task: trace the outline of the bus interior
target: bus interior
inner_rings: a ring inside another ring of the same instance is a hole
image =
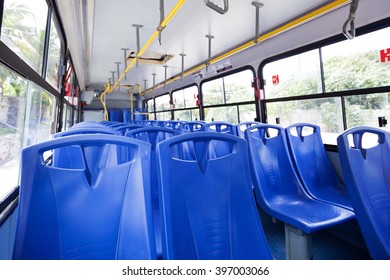
[[[50,0],[0,0],[0,202],[0,259],[233,259],[370,260],[390,258],[390,154],[387,121],[390,117],[390,4],[388,0],[214,0],[194,1],[84,0],[72,1]]]

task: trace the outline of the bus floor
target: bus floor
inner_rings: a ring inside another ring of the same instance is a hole
[[[370,260],[371,258],[367,249],[366,248],[360,229],[356,221],[352,221],[345,224],[335,227],[330,230],[318,232],[312,235],[312,242],[313,260]],[[286,260],[284,224],[280,221],[276,221],[262,210],[263,209],[258,208],[264,230],[273,258],[277,260]]]

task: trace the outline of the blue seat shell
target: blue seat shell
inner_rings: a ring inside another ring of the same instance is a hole
[[[341,165],[346,185],[354,207],[357,220],[363,234],[368,249],[373,259],[390,259],[390,155],[390,133],[381,129],[364,126],[351,128],[340,135],[337,140]],[[373,137],[376,141],[375,145],[366,146],[365,141],[365,135]]]
[[[347,209],[353,211],[353,207],[345,186],[336,173],[330,163],[326,154],[325,146],[322,141],[320,127],[316,125],[308,123],[297,123],[286,128],[286,135],[289,149],[294,166],[301,181],[307,192],[316,199],[342,207]]]
[[[164,259],[272,259],[256,207],[251,185],[248,162],[247,146],[245,141],[235,136],[212,132],[194,132],[178,135],[157,144],[158,173],[159,172],[162,203],[161,203],[163,218],[163,247]],[[215,158],[209,152],[208,146],[211,141],[220,141],[232,145],[231,153]],[[190,159],[181,157],[178,146],[189,141],[193,143],[195,157]]]
[[[205,128],[206,131],[224,133],[233,135],[238,136],[236,125],[227,122],[219,121],[214,121],[212,122],[206,123]]]
[[[22,152],[21,178],[19,208],[17,230],[13,255],[14,259],[40,260],[61,259],[87,259],[91,260],[100,259],[106,260],[113,259],[155,259],[156,257],[151,215],[152,211],[150,199],[150,179],[148,166],[150,159],[150,144],[137,140],[114,135],[79,135],[58,138],[27,147]],[[106,144],[122,146],[124,153],[114,161],[102,156],[99,161],[97,170],[89,169],[85,162],[76,168],[59,168],[46,165],[43,160],[43,155],[45,151],[78,145],[82,148],[95,146],[103,148]]]
[[[249,127],[259,124],[259,122],[253,121],[245,121],[247,122],[243,122],[239,123],[236,125],[237,131],[238,136],[245,139],[245,130]]]
[[[331,204],[316,200],[309,195],[302,185],[294,169],[288,150],[284,128],[277,126],[266,124],[259,124],[248,128],[245,132],[245,136],[248,142],[249,147],[251,171],[255,193],[259,206],[271,216],[285,223],[293,226],[303,231],[308,234],[334,226],[345,222],[354,219],[354,212]]]
[[[127,132],[125,136],[134,138],[151,144],[151,157],[149,169],[150,169],[151,191],[152,208],[153,212],[154,231],[156,242],[156,248],[157,256],[160,260],[162,257],[162,239],[161,234],[162,226],[161,222],[160,203],[160,198],[158,182],[157,163],[156,145],[160,142],[175,136],[179,134],[178,131],[170,128],[160,127],[145,127],[143,128],[135,129]]]

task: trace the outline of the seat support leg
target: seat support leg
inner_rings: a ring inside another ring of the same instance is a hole
[[[297,228],[287,224],[285,224],[285,231],[286,253],[286,259],[299,260],[308,260],[313,259],[312,248],[312,236]]]

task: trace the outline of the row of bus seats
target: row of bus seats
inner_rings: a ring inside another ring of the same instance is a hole
[[[370,231],[363,213],[366,206],[359,206],[355,195],[347,196],[346,189],[351,193],[351,181],[354,175],[345,175],[346,188],[341,182],[328,162],[318,126],[302,123],[286,128],[253,122],[247,122],[236,125],[223,122],[140,121],[135,123],[105,122],[99,123],[87,122],[79,123],[67,131],[56,135],[54,140],[26,148],[23,152],[19,221],[14,255],[16,259],[186,259],[270,259],[271,255],[255,205],[256,201],[263,210],[273,217],[285,223],[287,259],[312,259],[311,233],[351,220],[356,216],[373,258],[389,258],[388,239],[383,246],[383,237],[372,224]],[[382,215],[377,219],[386,226],[389,219],[389,207],[381,202]],[[344,174],[349,171],[350,159],[345,159],[347,153],[339,150]],[[44,165],[44,151],[52,151],[52,165]],[[388,157],[388,140],[381,135],[379,143],[386,144]],[[364,164],[355,163],[353,168],[364,168]],[[373,232],[381,237],[373,241]],[[381,185],[387,189],[387,181]],[[359,172],[369,177],[370,173]]]
[[[133,119],[137,121],[142,121],[146,119],[146,110],[143,108],[134,108],[132,112],[131,109],[127,108],[122,109],[118,108],[112,108],[108,110],[109,118],[111,121],[129,123],[133,122],[131,120]]]

